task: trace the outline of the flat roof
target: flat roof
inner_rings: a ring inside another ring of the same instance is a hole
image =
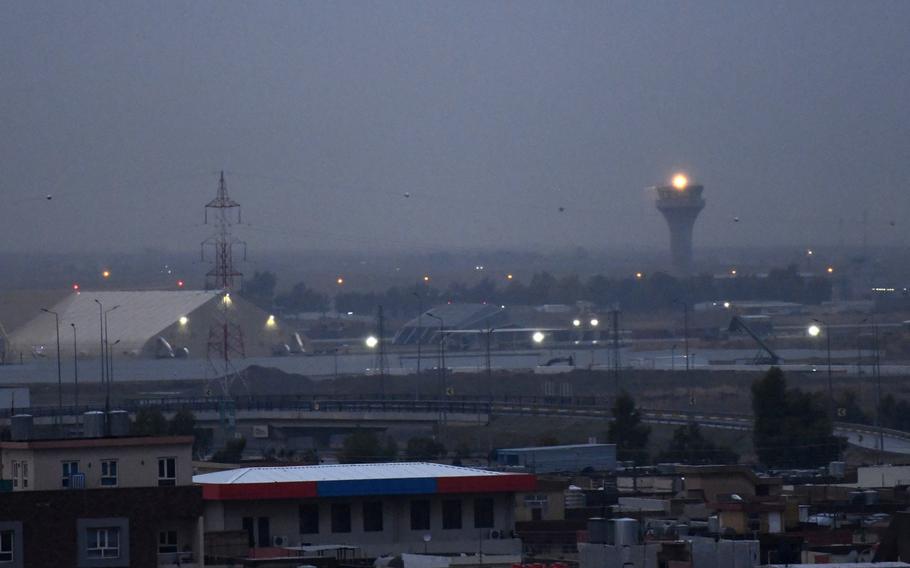
[[[6,441],[0,442],[0,449],[36,450],[70,448],[101,448],[135,446],[192,445],[194,436],[126,436],[119,437],[81,438],[19,441]]]
[[[615,444],[577,444],[567,445],[545,446],[511,448],[498,449],[497,452],[517,452],[540,451],[570,450],[577,449],[605,448],[610,447],[615,447]]]
[[[241,468],[193,476],[194,483],[202,484],[204,498],[211,500],[241,500],[328,497],[372,495],[507,492],[532,490],[536,488],[536,477],[528,474],[500,472],[425,462],[383,463]]]
[[[468,477],[510,475],[505,473],[478,469],[424,462],[396,462],[392,463],[349,464],[333,464],[301,466],[251,467],[197,475],[193,479],[195,483],[212,484],[278,483],[289,482],[352,481],[387,479],[404,479]]]

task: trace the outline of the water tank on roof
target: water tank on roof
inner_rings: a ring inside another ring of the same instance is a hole
[[[591,544],[612,544],[613,541],[611,532],[608,529],[608,523],[606,519],[602,518],[592,518],[588,520],[588,539]]]
[[[846,464],[842,461],[834,461],[829,463],[829,467],[828,470],[829,476],[839,479],[845,478],[845,470]]]
[[[565,508],[582,508],[586,506],[586,496],[584,492],[580,487],[574,486],[570,486],[564,493]]]
[[[109,413],[110,427],[110,436],[128,436],[130,432],[131,421],[127,412],[122,410],[114,410]]]
[[[32,415],[26,414],[18,414],[11,417],[10,433],[12,441],[29,441],[32,437],[33,423],[33,419]]]
[[[88,411],[83,416],[83,435],[87,438],[100,438],[104,436],[105,428],[105,413],[100,411]]]
[[[879,501],[879,493],[874,490],[867,490],[863,492],[863,501],[865,505],[876,505]]]
[[[713,535],[720,534],[720,523],[718,515],[712,515],[708,517],[708,533]]]
[[[633,545],[639,544],[639,522],[631,518],[619,518],[613,519],[614,535],[614,543],[616,546]]]

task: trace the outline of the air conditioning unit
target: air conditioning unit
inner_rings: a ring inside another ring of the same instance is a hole
[[[275,547],[285,547],[289,545],[289,540],[287,536],[272,536],[272,545]]]
[[[497,529],[492,529],[489,534],[489,538],[492,539],[499,539],[503,538],[503,536],[502,531],[501,531]]]

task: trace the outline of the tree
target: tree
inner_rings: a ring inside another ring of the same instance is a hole
[[[640,463],[647,461],[648,455],[647,447],[651,429],[646,425],[642,423],[640,410],[636,407],[635,402],[631,395],[624,390],[616,399],[612,409],[613,421],[610,423],[607,436],[609,441],[617,445],[617,458],[624,461],[631,460]]]
[[[778,468],[808,468],[817,467],[837,459],[845,445],[843,440],[833,435],[833,425],[823,404],[815,397],[798,389],[788,389],[783,372],[778,367],[772,367],[763,378],[756,380],[751,387],[754,419],[753,438],[755,449],[760,461],[767,466]]]
[[[839,410],[838,417],[838,421],[860,424],[870,424],[872,421],[869,416],[858,403],[859,398],[854,390],[845,390],[835,400],[835,408],[843,409],[843,414]]]
[[[236,463],[241,461],[243,452],[246,445],[246,439],[241,437],[228,440],[224,448],[216,452],[212,457],[212,461],[219,463]]]
[[[297,282],[288,293],[277,296],[275,302],[282,310],[293,313],[306,312],[324,312],[328,310],[329,306],[329,301],[328,296],[311,289],[307,288],[304,282]]]
[[[169,433],[172,435],[193,435],[195,431],[195,417],[192,411],[187,408],[180,408],[175,414],[170,421],[169,426]]]
[[[435,460],[445,455],[446,449],[444,445],[431,438],[423,437],[413,437],[408,440],[405,452],[406,456],[409,460],[420,461],[428,461]]]
[[[394,458],[397,453],[397,447],[391,438],[384,447],[376,434],[367,430],[357,430],[345,438],[339,460],[343,463],[371,463],[387,461]]]
[[[693,464],[729,464],[738,462],[738,456],[729,447],[720,447],[704,437],[698,423],[692,422],[675,429],[672,440],[668,446],[658,457],[658,461],[667,462]]]
[[[251,278],[245,280],[243,284],[242,295],[244,297],[252,303],[267,311],[271,309],[274,301],[275,289],[277,283],[277,279],[275,274],[269,271],[260,272],[256,271]]]
[[[169,432],[169,425],[160,409],[152,407],[143,407],[138,410],[134,421],[131,427],[133,435],[142,436],[156,436],[167,435]]]

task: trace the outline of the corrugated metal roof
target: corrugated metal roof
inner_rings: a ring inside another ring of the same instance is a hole
[[[194,483],[207,484],[297,483],[302,482],[353,481],[395,479],[450,478],[487,476],[494,477],[511,475],[504,473],[440,464],[421,462],[403,462],[396,463],[355,464],[242,468],[193,476]]]
[[[182,316],[187,315],[218,296],[219,291],[85,291],[73,293],[48,309],[59,313],[61,342],[68,346],[71,337],[69,327],[72,322],[76,325],[81,351],[97,352],[100,333],[99,307],[95,299],[102,303],[105,310],[118,306],[115,310],[109,312],[107,318],[110,344],[120,339],[116,352],[136,350],[141,348],[147,341],[178,320]],[[50,351],[55,350],[56,334],[54,316],[39,312],[32,320],[10,334],[10,343],[22,349],[29,349],[35,346],[45,346]]]

